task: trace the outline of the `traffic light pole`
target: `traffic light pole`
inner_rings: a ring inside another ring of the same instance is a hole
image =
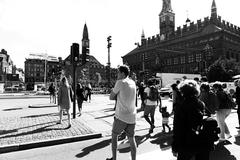
[[[73,66],[73,93],[74,91],[73,98],[73,117],[75,120],[76,116],[76,66],[74,62],[72,66]]]
[[[76,117],[76,67],[79,60],[79,44],[75,43],[73,43],[71,47],[71,58],[73,73],[72,71],[73,77],[73,83],[72,88],[73,86],[73,93],[74,91],[73,96],[73,119],[77,118]]]

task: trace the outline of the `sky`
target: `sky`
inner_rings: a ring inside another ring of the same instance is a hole
[[[79,43],[81,48],[81,43],[84,24],[87,24],[90,43],[90,54],[94,56],[101,64],[106,65],[108,60],[107,43],[107,37],[112,35],[112,46],[110,54],[111,66],[116,67],[122,63],[122,57],[128,53],[136,47],[135,43],[141,41],[141,35],[143,30],[146,38],[159,34],[159,14],[162,8],[162,0],[0,0],[0,49],[5,49],[8,53],[16,66],[19,68],[24,68],[24,61],[31,53],[42,54],[47,53],[48,55],[65,58],[70,54],[70,46],[74,43]],[[187,17],[194,22],[205,17],[210,16],[212,0],[171,0],[172,8],[175,14],[175,27],[183,26]],[[218,14],[225,20],[240,27],[239,10],[240,0],[215,0]]]

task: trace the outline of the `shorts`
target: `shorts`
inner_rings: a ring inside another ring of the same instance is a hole
[[[134,137],[135,133],[135,124],[129,124],[118,119],[114,117],[114,119],[112,133],[119,135],[124,131],[125,131],[126,135],[129,137]]]
[[[154,115],[155,113],[156,106],[154,105],[146,105],[144,108],[144,116],[148,116],[150,113],[150,115]]]

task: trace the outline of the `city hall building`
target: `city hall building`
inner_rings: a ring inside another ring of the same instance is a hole
[[[134,49],[122,57],[124,64],[128,64],[133,72],[135,72],[140,79],[149,77],[157,73],[198,73],[202,74],[206,73],[206,69],[215,61],[220,58],[235,59],[238,63],[240,60],[240,29],[239,27],[221,19],[221,16],[218,16],[215,0],[213,0],[211,8],[211,17],[205,17],[204,20],[199,20],[195,23],[187,19],[186,24],[182,27],[178,27],[175,31],[175,14],[172,9],[171,4],[171,0],[163,0],[162,10],[159,15],[159,24],[160,34],[146,38],[143,32],[141,36],[141,43]]]

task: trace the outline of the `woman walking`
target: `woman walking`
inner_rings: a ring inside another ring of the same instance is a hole
[[[218,108],[216,113],[218,124],[218,125],[220,128],[220,137],[219,142],[222,142],[226,141],[225,136],[225,134],[227,139],[228,139],[232,137],[230,134],[230,132],[226,123],[225,120],[230,114],[231,112],[231,108],[228,104],[228,99],[227,94],[223,89],[221,84],[219,83],[215,83],[213,86],[213,88],[217,96],[219,103],[219,108]]]
[[[77,85],[76,93],[78,106],[79,112],[79,116],[81,116],[82,108],[83,101],[87,99],[86,98],[84,95],[84,90],[81,84],[79,82]]]
[[[60,117],[60,121],[57,123],[59,124],[63,123],[62,122],[63,111],[65,110],[67,112],[68,120],[68,127],[66,128],[70,128],[71,126],[71,119],[69,109],[70,109],[71,99],[71,93],[69,92],[72,92],[71,87],[70,87],[66,78],[67,77],[63,77],[61,81],[61,83],[58,93],[58,104],[60,107],[60,111],[59,115]]]

